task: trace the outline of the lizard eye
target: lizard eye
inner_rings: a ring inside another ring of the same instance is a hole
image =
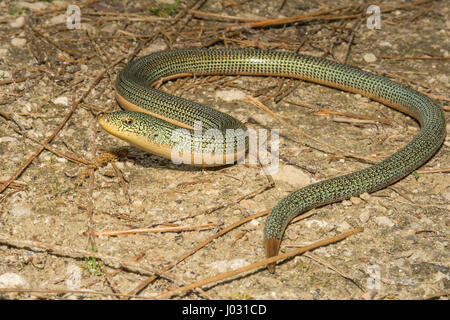
[[[125,119],[124,121],[127,125],[131,125],[133,123],[133,119],[129,118]]]

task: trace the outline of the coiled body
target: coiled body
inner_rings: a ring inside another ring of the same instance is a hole
[[[359,69],[320,58],[287,52],[232,49],[184,49],[159,52],[139,59],[131,63],[119,74],[116,86],[117,98],[124,108],[135,111],[107,115],[99,121],[107,131],[151,152],[165,156],[171,147],[167,137],[175,128],[184,127],[188,132],[193,130],[196,121],[202,123],[204,128],[217,128],[222,131],[227,128],[246,129],[240,122],[227,115],[193,102],[170,95],[149,87],[151,83],[159,79],[179,74],[210,75],[214,74],[231,75],[263,75],[282,76],[301,79],[364,95],[410,115],[419,121],[421,129],[417,136],[404,147],[385,160],[366,169],[313,184],[292,193],[275,205],[266,221],[264,235],[266,253],[268,257],[276,255],[285,229],[290,220],[299,214],[315,207],[386,187],[407,175],[427,161],[440,148],[445,136],[445,122],[442,110],[433,100],[423,94],[383,77]],[[123,137],[130,131],[139,141]],[[127,127],[124,121],[131,118],[133,122]],[[155,151],[155,146],[166,151]],[[242,151],[234,149],[235,156]],[[269,266],[269,270],[273,271],[274,266]],[[246,139],[242,136],[237,139]]]

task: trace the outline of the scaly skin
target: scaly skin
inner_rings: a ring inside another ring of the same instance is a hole
[[[296,216],[312,208],[381,189],[403,178],[431,158],[440,147],[445,137],[445,122],[442,110],[433,100],[418,92],[381,76],[370,73],[357,68],[323,59],[289,52],[231,49],[183,49],[158,52],[132,62],[120,72],[116,85],[116,97],[124,108],[132,111],[113,113],[102,117],[100,121],[107,131],[140,147],[163,156],[173,148],[173,144],[170,140],[171,133],[181,124],[191,134],[196,120],[201,122],[204,129],[217,128],[221,133],[228,128],[245,130],[245,126],[230,116],[193,102],[170,95],[149,87],[151,83],[163,78],[179,75],[258,75],[281,76],[301,79],[360,94],[408,114],[416,119],[421,125],[421,129],[417,136],[404,147],[383,161],[363,170],[319,182],[300,189],[292,193],[275,205],[267,219],[264,234],[264,243],[267,257],[276,256],[286,225]],[[236,142],[224,141],[220,148],[225,151],[228,143],[234,143],[233,152],[237,153]],[[140,139],[138,144],[134,138],[126,138],[127,132]],[[246,140],[245,133],[237,137],[240,142]],[[268,266],[270,272],[274,272],[274,264]]]

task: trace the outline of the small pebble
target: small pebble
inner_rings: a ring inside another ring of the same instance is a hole
[[[368,201],[371,197],[369,193],[364,193],[360,195],[360,198],[365,201]]]
[[[0,288],[14,288],[21,287],[23,288],[28,286],[27,281],[21,276],[15,273],[5,273],[1,275],[0,276]]]
[[[271,118],[265,114],[256,113],[252,115],[251,118],[260,124],[264,126],[268,126]]]
[[[146,55],[150,54],[154,52],[165,50],[168,48],[166,43],[162,40],[157,40],[142,50],[141,53],[142,55]]]
[[[308,228],[315,227],[323,228],[328,226],[328,223],[324,221],[311,219],[306,221],[305,224]]]
[[[66,272],[67,278],[65,281],[65,284],[68,290],[76,290],[80,289],[81,285],[82,271],[78,266],[74,264],[70,264],[67,268]]]
[[[15,138],[6,136],[4,137],[0,137],[0,143],[12,143],[17,142]]]
[[[361,203],[361,199],[358,197],[350,197],[350,201],[354,204],[357,205]]]
[[[362,223],[366,223],[369,220],[370,216],[370,215],[369,211],[364,211],[359,215],[359,219]]]
[[[28,206],[23,205],[19,205],[9,210],[9,213],[13,218],[18,219],[24,218],[32,215],[32,211],[31,210]]]
[[[13,38],[11,41],[11,45],[13,45],[15,47],[19,48],[23,48],[26,44],[26,39],[22,38]]]
[[[84,73],[88,72],[89,68],[87,65],[83,64],[81,64],[80,67],[81,71]]]
[[[215,93],[216,98],[223,100],[227,102],[231,102],[237,100],[244,100],[245,98],[245,93],[240,90],[234,89],[230,89],[232,90],[220,90]]]
[[[23,27],[25,20],[23,16],[18,17],[17,19],[10,21],[9,25],[13,28],[19,28]]]
[[[215,269],[219,272],[224,272],[235,269],[241,268],[246,266],[250,264],[245,259],[241,259],[237,258],[239,259],[227,260],[217,261],[210,263],[210,266],[214,269]]]
[[[336,226],[336,229],[340,232],[344,232],[350,230],[352,228],[350,224],[344,221],[344,222],[341,223]]]
[[[157,3],[168,5],[173,5],[175,2],[175,0],[156,0]]]
[[[437,76],[437,79],[441,82],[445,84],[448,84],[450,81],[449,77],[448,76],[444,74],[441,74]]]
[[[371,300],[376,296],[377,292],[376,290],[370,290],[366,291],[361,297],[363,300]]]
[[[375,222],[379,225],[387,227],[393,227],[395,225],[393,221],[387,217],[383,216],[378,216],[380,217],[375,217]]]
[[[6,57],[8,53],[8,49],[4,48],[0,48],[0,59]]]
[[[47,8],[49,4],[48,2],[42,2],[44,1],[36,2],[32,3],[24,1],[19,1],[15,4],[17,8],[18,9],[27,8],[31,10],[32,11],[38,11],[43,10]]]
[[[272,176],[275,181],[281,181],[286,182],[293,186],[298,188],[303,187],[311,183],[311,178],[305,173],[300,169],[294,166],[289,165],[285,166],[280,166],[277,173],[272,175]]]
[[[376,61],[377,61],[377,59],[375,55],[371,53],[368,53],[364,55],[363,58],[367,63],[372,63]]]
[[[45,24],[52,26],[52,25],[65,24],[67,18],[65,14],[62,14],[54,16],[45,22],[47,23]]]
[[[114,23],[112,24],[108,24],[103,27],[102,27],[101,31],[106,33],[110,35],[114,34],[118,29],[118,25]]]
[[[27,263],[32,262],[35,257],[36,257],[36,253],[32,251],[28,250],[23,253],[23,259],[25,263]]]
[[[94,28],[91,24],[84,22],[80,25],[81,30],[83,30],[89,32],[89,34],[94,35],[97,33],[97,29]]]
[[[1,79],[10,78],[11,76],[10,72],[9,72],[5,70],[0,70],[0,77]]]
[[[60,97],[59,97],[53,100],[54,103],[58,105],[69,106],[69,99],[67,97],[63,96],[62,96]]]
[[[249,223],[249,225],[254,226],[252,227],[256,227],[259,226],[260,222],[258,220],[254,219],[255,220],[251,220]]]
[[[342,203],[342,205],[347,206],[351,206],[352,204],[352,202],[348,200],[343,200]]]
[[[416,284],[416,282],[412,279],[408,277],[402,277],[397,279],[397,284],[399,284],[405,286],[415,286]]]

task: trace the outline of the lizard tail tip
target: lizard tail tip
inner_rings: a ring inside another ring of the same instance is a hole
[[[280,241],[278,239],[274,238],[269,238],[265,240],[264,247],[265,245],[266,258],[269,258],[278,255]],[[267,267],[268,271],[273,274],[275,271],[275,262],[268,264]]]

